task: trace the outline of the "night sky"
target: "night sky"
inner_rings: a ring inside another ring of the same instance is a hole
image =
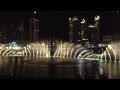
[[[77,16],[81,19],[84,18],[89,23],[90,21],[93,22],[94,18],[95,15],[99,15],[101,18],[101,26],[100,24],[101,28],[100,27],[101,31],[101,34],[102,36],[112,34],[113,30],[112,27],[113,29],[112,20],[112,11],[98,11],[100,12],[96,11],[38,11],[37,16],[39,18],[40,22],[39,24],[40,28],[40,37],[47,37],[45,38],[55,37],[61,39],[66,38],[64,39],[68,39],[69,24],[68,21],[69,16]],[[30,22],[28,21],[32,15],[32,11],[0,11],[0,24],[4,24],[7,25],[18,22],[19,20],[23,20],[27,22],[26,23]]]

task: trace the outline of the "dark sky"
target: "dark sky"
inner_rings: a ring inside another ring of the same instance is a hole
[[[100,12],[96,11],[38,11],[37,15],[40,20],[40,25],[39,23],[40,29],[40,34],[41,32],[42,36],[44,36],[48,37],[48,38],[53,36],[58,38],[62,38],[61,39],[66,37],[67,39],[68,33],[67,35],[68,31],[69,28],[67,27],[69,26],[68,21],[68,17],[71,16],[77,16],[82,19],[82,18],[86,19],[87,22],[92,21],[93,23],[94,17],[94,16],[98,14],[101,18],[101,35],[107,35],[112,33],[112,11],[98,11]],[[8,24],[15,23],[20,20],[25,20],[29,22],[28,20],[29,20],[32,15],[32,11],[0,11],[0,23],[3,24]]]

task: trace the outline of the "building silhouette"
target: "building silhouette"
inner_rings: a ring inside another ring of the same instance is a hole
[[[100,17],[98,15],[94,17],[94,22],[91,24],[87,24],[85,19],[81,19],[81,20],[77,18],[79,17],[73,16],[75,17],[70,17],[69,20],[69,41],[75,43],[80,43],[84,45],[87,43],[93,43],[91,44],[96,43],[98,43],[100,40]]]
[[[17,26],[16,29],[16,34],[17,38],[16,36],[17,40],[22,41],[24,40],[24,27],[23,23],[24,25],[23,21],[20,21]]]
[[[73,40],[73,22],[71,16],[69,19],[69,41],[72,42]]]
[[[39,20],[35,17],[36,13],[35,11],[34,14],[32,18],[30,20],[30,41],[36,41],[40,38],[38,36],[39,34]]]
[[[2,43],[6,42],[6,38],[7,40],[6,35],[6,26],[4,25],[0,25],[0,43]]]
[[[98,43],[100,40],[100,16],[96,15],[98,16],[95,16],[94,20],[95,32],[94,30],[95,36],[95,40],[96,38],[95,43]]]
[[[96,30],[94,24],[90,24],[88,27],[88,40],[90,44],[92,44],[96,42]]]
[[[80,31],[81,35],[81,43],[84,44],[88,42],[88,34],[86,33],[88,33],[87,29],[87,25],[85,19],[82,19],[81,22],[81,33]]]
[[[20,38],[22,42],[24,39],[24,28],[23,21],[21,21],[20,24],[19,28],[20,30]]]
[[[115,34],[120,33],[120,12],[118,11],[113,11],[113,34]]]
[[[72,42],[77,43],[81,42],[81,38],[80,34],[81,36],[80,32],[81,28],[80,30],[80,22],[76,16],[72,17],[70,17],[69,20],[70,29],[69,36],[69,41]]]
[[[9,35],[8,40],[9,42],[16,41],[17,40],[16,29],[16,25],[15,24],[11,24],[8,28],[9,32],[8,30],[8,37]]]

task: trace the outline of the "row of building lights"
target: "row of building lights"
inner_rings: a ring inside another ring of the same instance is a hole
[[[79,20],[78,19],[76,16],[72,18],[70,17],[69,16],[69,21],[72,22]],[[96,15],[98,16],[95,16],[94,20],[96,21],[100,20],[100,16]],[[84,24],[86,22],[85,19],[82,19],[81,22],[81,24]]]
[[[120,12],[118,11],[112,11],[115,12]]]
[[[98,36],[100,36],[99,33],[99,25],[100,21],[99,23],[100,17],[101,16],[96,15],[94,18],[94,23],[92,24],[88,24],[90,25],[86,24],[86,20],[84,19],[83,19],[80,21],[76,16],[74,17],[70,17],[69,19],[70,25],[70,29],[69,38],[70,42],[77,42],[81,43],[79,42],[85,43],[89,41],[89,42],[93,43],[97,43],[98,42],[100,37]],[[81,22],[81,26],[80,24]],[[74,23],[75,22],[77,23]]]

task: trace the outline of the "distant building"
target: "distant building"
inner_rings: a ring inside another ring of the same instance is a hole
[[[2,25],[0,25],[0,43],[2,43],[6,42],[6,26]]]
[[[69,41],[71,42],[84,44],[89,43],[93,43],[91,44],[96,43],[98,43],[100,39],[100,18],[97,14],[97,16],[95,16],[93,24],[88,24],[87,26],[85,19],[79,20],[76,16],[74,17],[70,17],[69,20],[69,27],[70,25],[69,30]]]
[[[120,12],[118,11],[113,11],[113,32],[114,34],[119,33],[120,33]]]
[[[114,34],[112,35],[108,35],[103,37],[103,42],[110,43],[112,41],[120,41],[120,34]]]
[[[24,39],[24,28],[23,21],[20,21],[18,25],[17,26],[16,32],[17,34],[17,40],[23,41]]]
[[[70,16],[69,20],[70,30],[69,34],[69,38],[70,42],[78,42],[76,41],[80,39],[79,35],[80,27],[80,23],[77,17],[73,17],[71,18]]]
[[[33,16],[30,20],[30,41],[36,41],[40,38],[38,38],[39,32],[39,25],[38,27],[39,21],[35,16]],[[34,12],[34,15],[37,15],[36,14],[36,12]]]
[[[94,25],[90,24],[88,27],[88,39],[89,43],[90,43],[94,44],[92,43],[96,42],[96,30]]]
[[[88,42],[88,36],[87,25],[85,19],[82,19],[81,22],[81,32],[80,30],[81,36],[80,34],[81,38],[81,43],[84,44]]]
[[[9,34],[8,32],[9,37],[9,41],[16,41],[17,40],[16,29],[16,24],[11,24],[8,29],[9,29]]]
[[[69,41],[72,42],[73,42],[73,21],[71,17],[69,19]]]
[[[97,16],[95,16],[94,20],[95,32],[95,36],[96,40],[95,43],[98,43],[100,40],[100,18],[97,14]]]
[[[70,42],[79,43],[81,42],[81,33],[80,22],[76,16],[74,17],[70,18],[72,17],[69,18],[70,29],[69,36],[69,40]]]
[[[72,30],[73,34],[73,42],[77,43],[81,42],[80,31],[81,30],[80,27],[80,22],[77,17],[73,17],[73,32]]]

